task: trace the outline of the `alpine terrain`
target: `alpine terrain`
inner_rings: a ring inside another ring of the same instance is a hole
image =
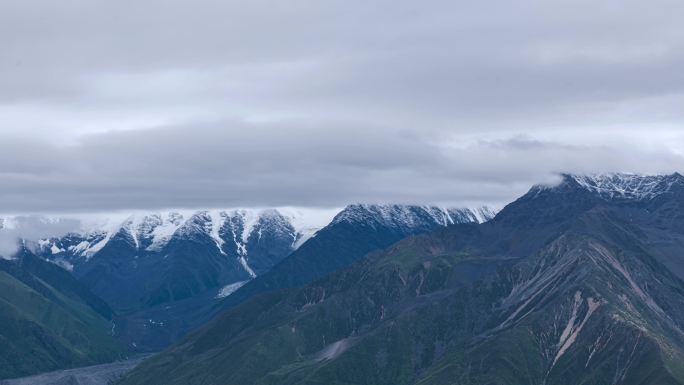
[[[678,174],[650,176],[613,174],[590,176],[564,175],[562,182],[554,186],[536,186],[487,222],[450,225],[404,239],[362,258],[350,257],[351,265],[297,288],[262,293],[232,307],[207,325],[164,352],[149,359],[122,379],[119,384],[421,384],[684,384],[684,177]]]
[[[210,308],[218,301],[245,283],[267,271],[312,236],[330,218],[307,218],[306,214],[294,209],[234,209],[224,210],[177,211],[135,214],[122,219],[103,218],[87,221],[83,230],[60,237],[41,240],[35,248],[40,256],[72,272],[77,279],[113,308],[116,315],[113,333],[133,351],[155,351],[169,344],[188,331],[200,325],[212,315]]]
[[[338,268],[345,266],[372,250],[383,248],[406,236],[457,223],[485,221],[493,216],[491,209],[445,209],[427,206],[381,205],[352,205],[342,210],[319,212],[315,215],[295,209],[260,209],[206,210],[191,212],[144,213],[121,217],[89,218],[83,221],[83,229],[63,236],[43,239],[36,244],[25,242],[24,253],[41,265],[75,285],[95,303],[106,309],[104,323],[109,344],[116,342],[117,352],[157,351],[205,323],[221,311],[257,293],[282,287],[299,286]],[[16,374],[26,374],[108,361],[92,355],[88,360],[40,365]],[[26,257],[5,262],[7,266],[18,266],[18,261],[29,261]],[[107,348],[107,344],[97,343],[92,348]],[[8,227],[13,226],[11,218],[4,218]],[[11,340],[14,336],[0,332],[2,336]],[[247,290],[238,290],[244,285]]]
[[[332,219],[331,223],[316,233],[313,238],[267,273],[250,282],[220,303],[220,308],[229,308],[259,293],[280,289],[300,286],[349,265],[372,251],[384,248],[405,237],[456,224],[469,223],[482,223],[494,217],[495,212],[492,208],[484,206],[475,208],[442,208],[431,206],[393,205],[369,205],[356,204],[348,206]]]

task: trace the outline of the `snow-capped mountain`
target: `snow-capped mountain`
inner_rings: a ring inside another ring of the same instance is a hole
[[[345,223],[391,230],[397,237],[430,230],[435,226],[467,222],[482,222],[494,216],[494,211],[486,207],[471,209],[389,204],[353,204],[342,210],[320,210],[289,208],[204,210],[193,211],[181,210],[162,212],[140,212],[129,215],[118,213],[99,215],[92,214],[72,217],[79,225],[65,235],[40,239],[34,247],[37,254],[85,279],[90,276],[93,284],[108,292],[106,281],[109,275],[120,276],[123,266],[129,266],[127,287],[131,285],[132,275],[141,274],[142,267],[160,258],[157,268],[171,263],[167,258],[181,250],[185,254],[198,254],[189,244],[202,243],[207,254],[221,256],[220,264],[236,264],[236,272],[218,280],[219,292],[224,294],[230,291],[219,287],[232,287],[237,283],[248,281],[266,272],[283,258],[297,249],[326,225]],[[0,228],[15,229],[19,220],[14,217],[0,218]],[[63,219],[55,217],[44,217],[41,222],[57,223]],[[93,289],[111,302],[116,300]],[[143,272],[139,279],[146,280]],[[115,266],[102,267],[115,262]]]
[[[419,226],[436,224],[445,226],[460,223],[482,223],[494,217],[497,211],[487,206],[482,206],[474,208],[446,208],[434,206],[401,205],[391,204],[354,204],[348,206],[333,219],[332,223],[339,223],[343,222],[356,223],[365,222],[371,224],[376,224],[387,227],[395,227],[409,229],[413,229]]]
[[[271,231],[290,238],[293,250],[314,234],[317,230],[326,225],[338,210],[305,210],[285,208],[271,209],[245,209],[182,211],[173,211],[157,213],[140,213],[121,218],[120,213],[109,217],[81,218],[81,228],[64,236],[40,240],[39,244],[44,254],[72,262],[84,262],[96,254],[117,234],[129,238],[132,242],[135,249],[142,253],[160,251],[174,238],[181,239],[189,237],[198,232],[208,233],[216,244],[221,253],[225,254],[224,247],[235,247],[246,263],[248,245],[251,239],[259,239],[266,232]]]
[[[390,238],[397,226],[384,227],[377,224],[420,223],[425,211],[357,206],[351,208],[265,275],[252,280],[222,301],[237,306],[214,319],[207,327],[135,370],[121,382],[130,385],[158,382],[177,383],[211,374],[216,383],[235,384],[268,382],[281,384],[326,383],[332,378],[342,383],[443,385],[447,383],[478,384],[684,384],[684,374],[680,369],[684,354],[684,187],[680,174],[665,176],[608,175],[585,177],[567,175],[559,185],[534,189],[506,207],[492,220],[480,226],[458,225],[399,241],[359,262],[348,257]],[[286,280],[317,269],[325,274],[331,266],[316,262],[337,260],[336,273],[311,277],[308,282]],[[296,288],[236,303],[237,299],[285,285]]]
[[[684,188],[684,178],[680,173],[657,175],[644,175],[625,173],[607,173],[605,174],[577,175],[573,174],[563,174],[561,183],[556,186],[535,186],[531,191],[535,193],[550,189],[557,189],[567,187],[577,188],[594,194],[604,200],[641,201],[646,201]]]
[[[373,250],[384,247],[406,236],[457,223],[485,221],[494,215],[491,209],[448,209],[431,206],[381,205],[355,204],[340,210],[312,210],[287,208],[210,210],[104,215],[82,216],[78,228],[64,236],[40,239],[34,246],[37,255],[69,270],[92,291],[107,302],[119,314],[124,316],[117,329],[120,337],[130,345],[160,349],[203,321],[216,300],[234,295],[243,286],[268,273],[276,266],[281,266],[274,276],[285,284],[277,283],[273,288],[286,287],[293,283],[304,282],[348,264]],[[292,254],[291,262],[281,263]]]
[[[353,223],[366,222],[371,225],[400,228],[404,232],[410,233],[417,228],[429,227],[433,224],[447,225],[466,222],[483,222],[494,216],[495,211],[487,207],[470,208],[445,208],[434,206],[426,206],[387,204],[352,204],[341,210],[310,210],[291,208],[241,209],[154,212],[125,215],[118,213],[106,215],[87,215],[73,218],[81,224],[77,228],[63,236],[39,239],[36,246],[38,254],[68,270],[86,263],[112,241],[114,237],[128,240],[132,249],[137,256],[148,254],[161,253],[172,240],[190,239],[201,232],[211,238],[220,254],[234,256],[251,278],[269,269],[280,258],[295,250],[322,228],[330,223],[348,222]],[[0,218],[0,229],[13,229],[18,225],[15,217]],[[274,255],[266,249],[276,247],[271,238],[277,238],[279,252]],[[46,221],[59,221],[59,218],[45,217]]]
[[[121,216],[86,218],[82,220],[82,229],[63,236],[39,240],[37,247],[39,255],[73,272],[95,292],[119,310],[146,307],[153,304],[184,299],[208,290],[219,292],[221,287],[249,280],[267,271],[275,264],[293,251],[320,228],[327,224],[338,210],[311,210],[288,208],[246,209],[183,211],[172,211],[161,213],[140,213],[121,218]]]
[[[348,206],[333,218],[330,224],[319,231],[316,236],[275,266],[265,274],[230,292],[230,297],[224,302],[225,307],[233,306],[257,294],[282,288],[296,287],[313,281],[329,273],[346,267],[373,251],[385,248],[405,237],[428,232],[443,227],[458,224],[487,222],[495,216],[496,211],[490,207],[464,208],[446,208],[435,206],[401,205],[395,204],[353,204]]]

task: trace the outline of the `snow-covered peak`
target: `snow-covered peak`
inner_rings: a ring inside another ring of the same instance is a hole
[[[70,236],[84,238],[80,243],[70,246],[69,249],[74,255],[86,257],[90,257],[99,251],[110,241],[113,236],[122,232],[132,241],[135,249],[158,250],[162,248],[184,221],[188,215],[173,211],[160,213],[137,213],[130,215],[125,215],[118,213],[103,216],[87,215],[80,217],[81,225],[78,231],[73,232]]]
[[[88,259],[104,248],[111,240],[125,238],[134,249],[142,253],[161,252],[173,238],[180,240],[209,236],[221,253],[246,257],[249,242],[258,242],[264,233],[291,239],[291,249],[295,250],[331,222],[350,221],[366,221],[405,228],[418,227],[434,224],[445,225],[466,222],[483,222],[493,217],[494,211],[486,207],[472,209],[466,208],[442,208],[434,206],[384,205],[352,204],[344,209],[316,209],[289,207],[265,208],[251,208],[196,210],[175,210],[171,211],[72,215],[63,217],[79,224],[61,235],[51,234],[43,238],[36,238],[38,245],[48,255],[59,256],[70,260],[80,258]],[[0,220],[0,231],[7,231],[15,226],[15,219],[7,217]],[[52,222],[58,219],[48,218]]]
[[[138,235],[138,239],[143,239],[148,240],[146,250],[153,251],[159,251],[170,240],[173,235],[184,222],[184,215],[175,211],[166,213],[145,216],[135,229]]]
[[[296,249],[316,234],[316,232],[331,223],[332,219],[342,210],[337,208],[333,209],[316,209],[287,207],[282,207],[277,209],[277,214],[287,221],[294,231],[295,236],[292,249]],[[265,216],[274,215],[273,211],[264,213]]]
[[[395,204],[355,204],[348,206],[334,218],[333,223],[347,222],[354,223],[364,222],[371,223],[379,223],[385,226],[414,227],[429,224],[437,224],[445,226],[453,224],[470,222],[481,223],[490,219],[495,215],[495,211],[489,207],[467,208],[448,208],[433,206],[401,205]]]
[[[680,187],[684,186],[684,177],[677,173],[666,175],[643,175],[623,173],[611,173],[607,174],[581,175],[565,175],[565,180],[574,181],[582,188],[595,193],[605,199],[640,200],[647,200],[668,192],[672,191],[674,187]]]
[[[133,214],[117,213],[76,215],[69,218],[78,220],[79,225],[68,232],[69,237],[78,241],[67,246],[62,244],[60,237],[42,238],[39,243],[45,250],[49,251],[67,248],[71,254],[88,258],[98,252],[117,234],[123,233],[137,250],[153,252],[162,250],[174,236],[179,238],[192,237],[199,233],[210,235],[222,252],[225,234],[235,230],[235,241],[241,244],[246,244],[251,236],[266,224],[278,222],[281,226],[286,226],[293,231],[293,244],[295,248],[321,228],[328,224],[339,210],[307,209],[284,207],[279,208],[247,209],[243,208],[233,209],[217,209],[192,211],[186,210],[178,210],[162,212],[137,212]],[[15,222],[12,216],[0,219],[0,229],[12,228]]]

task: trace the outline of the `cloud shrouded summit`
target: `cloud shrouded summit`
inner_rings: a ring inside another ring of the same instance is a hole
[[[668,172],[684,169],[683,109],[684,99],[684,29],[680,20],[684,5],[677,1],[638,1],[489,2],[209,1],[33,1],[7,0],[0,7],[0,212],[95,211],[118,209],[192,208],[297,205],[335,208],[350,202],[394,202],[447,204],[504,203],[558,172],[591,173],[607,171]]]

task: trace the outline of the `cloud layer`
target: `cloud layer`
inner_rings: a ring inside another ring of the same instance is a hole
[[[27,242],[26,247],[28,248],[35,247],[38,240],[55,236],[61,236],[69,232],[74,231],[81,225],[79,219],[72,219],[56,218],[52,219],[41,216],[18,216],[11,218],[0,218],[0,258],[9,259],[16,253],[21,246],[21,242]]]
[[[555,172],[599,172],[603,171],[668,172],[684,169],[684,71],[684,27],[679,19],[684,7],[679,1],[537,1],[506,2],[310,1],[124,1],[118,2],[71,0],[63,2],[5,0],[0,6],[0,43],[4,49],[0,67],[0,212],[92,211],[134,209],[296,205],[330,208],[357,201],[462,204],[507,202],[535,183],[552,179]]]

